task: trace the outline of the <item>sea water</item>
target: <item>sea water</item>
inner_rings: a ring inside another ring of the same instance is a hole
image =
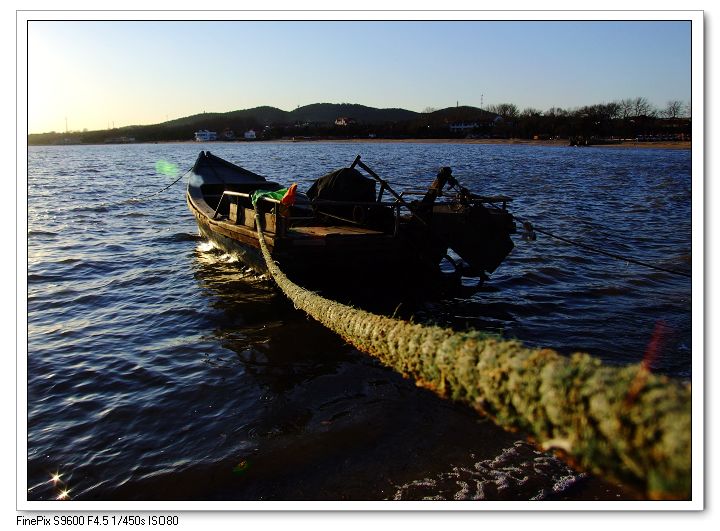
[[[505,194],[514,198],[509,209],[542,230],[617,254],[689,273],[691,258],[691,152],[679,150],[406,143],[237,143],[30,147],[28,151],[27,216],[27,499],[32,500],[363,500],[451,499],[526,500],[634,499],[638,494],[625,486],[571,469],[563,462],[528,445],[522,434],[506,432],[467,408],[440,399],[359,352],[297,310],[265,279],[252,274],[236,259],[201,239],[184,199],[184,180],[157,194],[190,167],[202,148],[285,185],[298,181],[301,191],[322,174],[351,163],[356,155],[399,188],[426,188],[441,166],[450,166],[461,184],[484,195]],[[514,234],[515,249],[480,290],[466,290],[417,300],[399,310],[405,318],[457,328],[486,330],[565,353],[588,352],[610,364],[622,365],[647,359],[653,371],[684,379],[691,379],[691,279],[599,255],[540,234],[534,242]],[[648,359],[648,344],[663,330]]]

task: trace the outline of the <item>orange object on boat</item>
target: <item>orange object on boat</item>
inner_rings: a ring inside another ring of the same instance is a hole
[[[293,183],[288,189],[287,191],[281,199],[280,202],[282,205],[291,206],[295,203],[296,195],[297,183]]]

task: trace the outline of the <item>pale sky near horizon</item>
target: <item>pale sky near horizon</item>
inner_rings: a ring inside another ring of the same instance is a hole
[[[642,96],[661,109],[669,100],[691,101],[691,25],[690,21],[336,21],[326,22],[280,21],[29,21],[28,26],[28,132],[35,133],[66,130],[88,130],[156,123],[202,112],[222,112],[267,105],[287,110],[313,103],[356,103],[380,108],[399,107],[415,111],[459,105],[484,106],[506,102],[543,111],[553,107],[571,108]]]

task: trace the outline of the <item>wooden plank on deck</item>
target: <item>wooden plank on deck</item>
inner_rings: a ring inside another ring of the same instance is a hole
[[[372,236],[383,235],[383,232],[359,227],[343,226],[310,226],[306,227],[296,227],[289,229],[288,236],[297,235],[320,238],[325,238],[329,236],[344,236],[348,237],[361,236]]]

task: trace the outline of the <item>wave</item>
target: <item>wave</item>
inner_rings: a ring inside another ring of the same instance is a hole
[[[59,236],[59,234],[51,231],[43,230],[30,229],[28,232],[28,238],[35,237],[49,237],[53,238]]]
[[[182,232],[160,237],[156,241],[163,243],[171,243],[194,242],[203,241],[203,237],[196,233],[188,233]]]
[[[587,474],[577,472],[552,455],[540,452],[524,441],[516,441],[512,447],[504,449],[497,457],[476,462],[451,466],[449,470],[433,476],[412,481],[398,486],[390,499],[395,501],[412,500],[434,501],[445,500],[465,501],[471,500],[548,500],[560,498],[570,490],[583,482]]]
[[[105,213],[109,212],[109,204],[91,205],[79,204],[81,205],[73,206],[68,209],[69,212],[84,212],[101,213]]]

